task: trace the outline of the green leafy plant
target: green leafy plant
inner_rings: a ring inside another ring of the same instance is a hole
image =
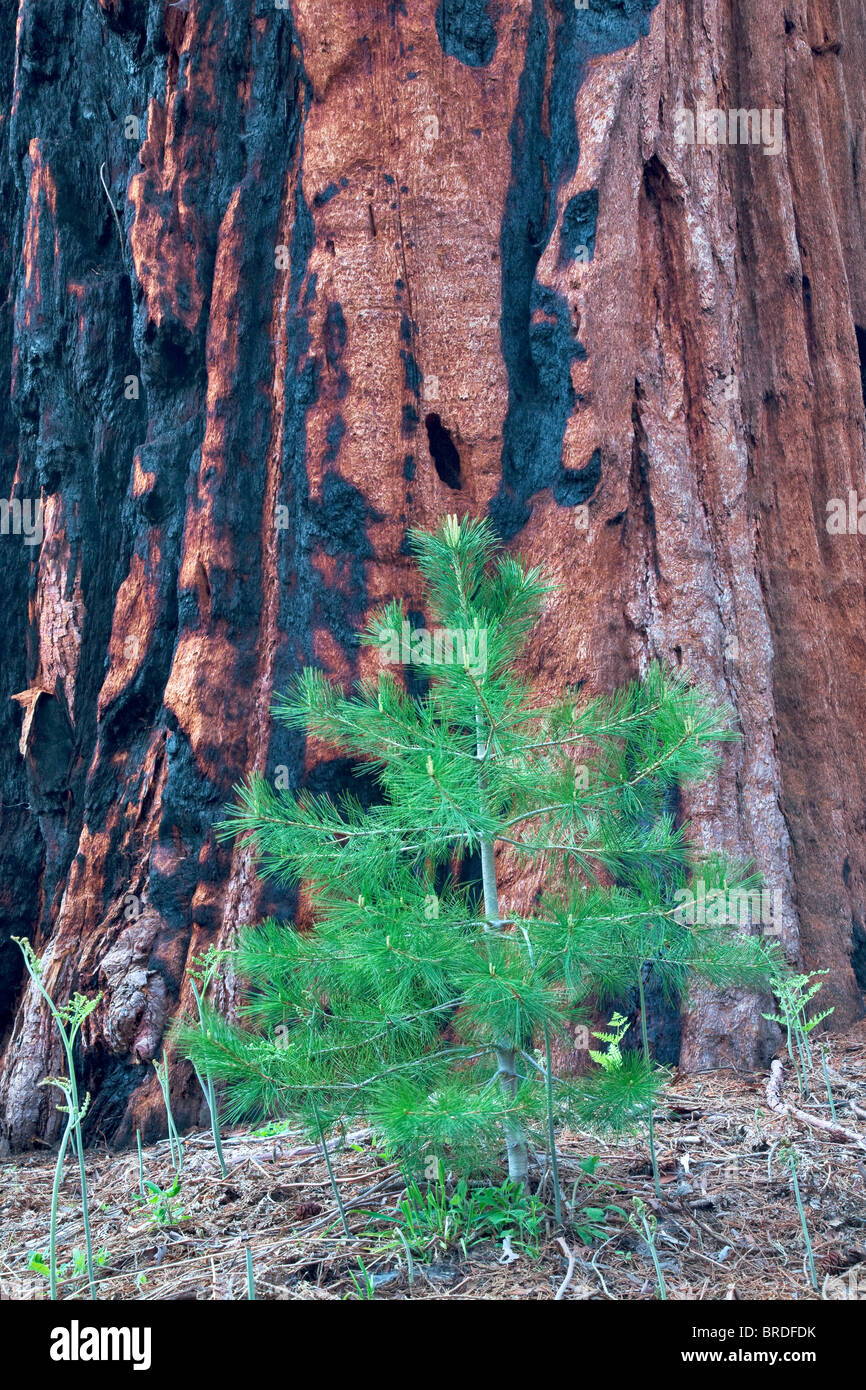
[[[611,1031],[593,1031],[592,1036],[607,1044],[606,1050],[589,1049],[589,1055],[602,1069],[608,1076],[621,1075],[626,1062],[621,1049],[621,1044],[630,1026],[626,1017],[617,1011],[610,1019],[608,1027]],[[646,1115],[654,1181],[657,1195],[661,1195],[655,1142],[653,1105],[651,1101]],[[648,1040],[644,1037],[644,1062],[648,1067],[650,1062]]]
[[[368,1270],[360,1256],[358,1256],[357,1261],[360,1271],[360,1278],[352,1272],[350,1276],[359,1298],[365,1301],[372,1301],[375,1297],[375,1283],[372,1275]]]
[[[606,1224],[610,1212],[614,1212],[626,1216],[622,1208],[609,1202],[604,1207],[586,1206],[575,1213],[571,1221],[572,1229],[584,1244],[589,1246],[597,1239],[604,1239],[610,1234]]]
[[[287,1133],[290,1131],[290,1121],[286,1120],[276,1120],[259,1127],[255,1128],[251,1131],[253,1137],[264,1138],[278,1137]]]
[[[361,640],[388,662],[410,659],[417,680],[412,692],[387,668],[346,694],[317,670],[306,669],[273,708],[279,721],[352,756],[367,779],[365,799],[275,788],[259,775],[237,789],[238,802],[219,834],[251,840],[263,873],[283,885],[304,883],[316,917],[312,932],[271,921],[241,930],[234,965],[249,986],[241,1025],[230,1024],[203,1002],[201,1027],[178,1026],[175,1042],[197,1066],[225,1084],[228,1113],[257,1120],[290,1114],[318,1138],[357,1119],[370,1124],[408,1174],[420,1173],[426,1153],[441,1154],[454,1174],[493,1173],[505,1152],[511,1182],[527,1181],[530,1147],[549,1149],[558,1206],[555,1131],[565,1125],[617,1132],[645,1125],[665,1073],[652,1064],[646,1039],[644,984],[650,973],[668,995],[679,1000],[695,978],[719,987],[766,988],[777,956],[775,943],[721,926],[690,927],[676,897],[696,873],[721,887],[741,874],[717,856],[697,856],[671,812],[676,787],[710,775],[718,763],[717,743],[732,737],[730,714],[682,674],[651,665],[641,680],[614,694],[537,704],[517,661],[548,591],[539,572],[498,551],[490,525],[451,517],[434,532],[411,533],[435,629],[412,632],[401,606],[393,602],[375,614]],[[553,1043],[566,1041],[589,999],[613,1001],[638,988],[645,1049],[624,1054],[621,1066],[574,1077],[554,1075]],[[548,893],[526,914],[499,900],[502,857],[539,871]],[[481,884],[465,876],[474,856]]]
[[[43,962],[37,957],[29,941],[23,938],[13,937],[23,954],[26,969],[36,988],[47,1004],[59,1032],[67,1065],[67,1077],[46,1077],[40,1084],[46,1086],[55,1086],[63,1093],[66,1104],[55,1107],[67,1117],[56,1161],[51,1199],[48,1267],[51,1299],[56,1299],[58,1282],[57,1257],[57,1217],[60,1185],[65,1157],[71,1139],[78,1157],[81,1200],[85,1240],[85,1260],[90,1298],[96,1297],[82,1126],[90,1101],[89,1092],[80,1103],[74,1061],[74,1046],[83,1023],[98,1006],[102,997],[101,993],[91,1000],[78,992],[63,1005],[56,1005],[44,980]]]
[[[174,1226],[187,1219],[179,1199],[181,1195],[181,1177],[176,1171],[173,1181],[169,1189],[162,1189],[157,1183],[144,1179],[145,1194],[143,1198],[139,1193],[133,1194],[133,1200],[146,1206],[148,1218],[153,1226],[160,1227],[169,1227]]]
[[[88,1274],[87,1251],[76,1247],[73,1251],[71,1264],[67,1262],[56,1267],[56,1276],[58,1288],[65,1283],[84,1277]],[[51,1275],[50,1253],[43,1251],[31,1251],[28,1260],[28,1269],[50,1281]],[[98,1267],[104,1267],[110,1259],[110,1253],[104,1245],[95,1253],[95,1262]]]
[[[591,1245],[594,1240],[606,1238],[609,1232],[606,1224],[610,1213],[616,1213],[627,1220],[628,1216],[621,1206],[605,1200],[603,1189],[609,1189],[617,1193],[623,1190],[619,1184],[595,1173],[600,1161],[598,1155],[589,1155],[579,1162],[579,1166],[589,1180],[593,1192],[604,1205],[578,1205],[578,1191],[584,1186],[579,1180],[574,1183],[568,1208],[571,1228],[584,1244]],[[604,1034],[597,1033],[593,1035],[604,1040]],[[624,1020],[619,1015],[618,1029]]]
[[[604,1051],[589,1049],[589,1056],[607,1072],[616,1072],[622,1068],[623,1060],[620,1045],[630,1025],[625,1017],[616,1011],[609,1022],[610,1032],[594,1031],[592,1036],[606,1043],[608,1048]]]
[[[534,1257],[538,1255],[540,1237],[544,1229],[546,1214],[543,1203],[523,1187],[506,1180],[499,1186],[470,1187],[463,1177],[450,1190],[441,1171],[438,1180],[423,1189],[412,1180],[395,1211],[390,1213],[364,1213],[374,1219],[374,1228],[392,1229],[410,1254],[428,1259],[459,1249],[465,1257],[470,1246],[492,1239],[500,1243],[507,1238],[513,1251],[522,1250]]]
[[[46,1278],[50,1278],[50,1255],[44,1251],[31,1251],[28,1257],[28,1269]],[[57,1273],[59,1278],[63,1278],[68,1270],[68,1263],[58,1267]]]
[[[618,1075],[622,1073],[626,1063],[620,1046],[630,1026],[627,1019],[616,1011],[609,1022],[610,1032],[594,1032],[593,1036],[606,1043],[608,1047],[603,1051],[589,1049],[589,1056],[609,1075]],[[661,1190],[655,1141],[653,1099],[650,1099],[646,1117],[653,1175],[656,1195],[661,1197]],[[645,999],[641,992],[641,1013],[643,1040],[644,1064],[647,1068],[651,1063],[645,1021]]]
[[[628,1216],[629,1223],[638,1233],[642,1234],[648,1247],[654,1267],[660,1299],[665,1302],[667,1298],[666,1286],[656,1247],[657,1219],[654,1214],[648,1211],[642,1199],[635,1197],[632,1204],[634,1209]]]
[[[812,1054],[809,1036],[819,1024],[835,1011],[831,1008],[810,1016],[807,1012],[808,1005],[822,987],[822,981],[817,977],[828,974],[828,969],[799,975],[780,975],[773,979],[772,987],[780,1006],[780,1012],[775,1014],[762,1014],[764,1018],[785,1028],[787,1050],[797,1076],[800,1093],[808,1096],[808,1069],[812,1064]],[[795,1046],[798,1056],[793,1055]]]

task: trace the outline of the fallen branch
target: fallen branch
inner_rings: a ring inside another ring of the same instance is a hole
[[[565,1254],[568,1260],[568,1268],[565,1278],[556,1292],[554,1301],[560,1301],[563,1297],[570,1284],[573,1277],[575,1266],[575,1257],[572,1251],[568,1246],[563,1238],[558,1238],[557,1243]]]
[[[823,1118],[811,1115],[782,1098],[785,1072],[781,1062],[777,1059],[771,1063],[770,1077],[767,1084],[766,1093],[769,1106],[777,1115],[789,1117],[808,1127],[819,1131],[835,1142],[854,1143],[866,1150],[866,1139],[858,1133]]]

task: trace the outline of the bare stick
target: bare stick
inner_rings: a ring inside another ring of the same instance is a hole
[[[575,1267],[575,1257],[572,1251],[568,1246],[563,1238],[559,1237],[556,1241],[568,1259],[568,1268],[565,1278],[556,1293],[554,1302],[562,1299],[572,1280]]]

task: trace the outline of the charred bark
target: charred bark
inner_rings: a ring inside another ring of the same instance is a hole
[[[0,18],[2,265],[0,356],[11,390],[0,399],[2,496],[14,503],[0,536],[7,642],[4,662],[0,895],[4,935],[27,934],[48,957],[55,993],[104,991],[81,1050],[84,1087],[95,1093],[89,1129],[117,1142],[161,1123],[152,1067],[170,1016],[190,1004],[184,971],[191,957],[259,915],[305,909],[258,881],[246,852],[219,847],[212,832],[235,781],[252,769],[336,788],[348,773],[270,724],[270,697],[306,661],[346,679],[368,668],[354,635],[370,607],[392,594],[419,603],[404,534],[457,507],[491,514],[504,538],[561,583],[528,654],[543,687],[612,688],[656,657],[684,664],[733,703],[745,736],[716,781],[683,804],[701,840],[756,861],[782,905],[782,935],[791,956],[832,970],[824,992],[841,1026],[863,1014],[866,901],[866,747],[862,738],[866,540],[827,532],[827,502],[863,488],[864,449],[866,18],[854,0],[768,7],[760,0],[591,0],[584,11],[567,0],[406,0],[402,5],[256,0],[22,0]],[[57,1116],[39,1079],[58,1065],[56,1043],[9,943],[0,950],[1,1108],[9,1142],[57,1134]],[[768,1050],[755,1001],[705,996],[683,1022],[683,1064],[754,1066]],[[678,113],[702,108],[782,112],[782,148],[678,141]],[[181,1122],[200,1115],[198,1088],[177,1068],[175,1110]],[[538,885],[500,864],[502,901],[528,901]]]

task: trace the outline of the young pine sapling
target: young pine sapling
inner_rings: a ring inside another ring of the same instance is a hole
[[[241,1027],[202,1004],[202,1027],[181,1026],[176,1040],[200,1069],[225,1083],[229,1109],[237,1117],[293,1116],[315,1136],[363,1117],[408,1171],[419,1173],[432,1159],[456,1173],[495,1169],[504,1146],[510,1181],[526,1182],[531,1148],[555,1150],[555,1127],[594,1125],[615,1131],[646,1124],[662,1075],[644,1051],[623,1051],[620,1066],[571,1077],[554,1075],[553,1044],[569,1047],[585,1001],[624,1000],[652,972],[669,995],[680,999],[693,979],[724,987],[766,988],[777,948],[759,936],[684,923],[676,895],[696,872],[721,886],[736,876],[719,858],[694,854],[669,805],[678,787],[710,775],[718,763],[717,743],[732,736],[729,713],[684,677],[653,663],[642,679],[611,695],[537,702],[519,658],[548,591],[539,573],[500,553],[488,523],[450,518],[433,533],[411,533],[435,629],[411,635],[412,692],[385,666],[346,693],[315,669],[305,669],[273,709],[277,720],[348,754],[377,786],[372,799],[276,789],[259,775],[238,788],[238,803],[220,833],[251,840],[264,875],[285,886],[304,885],[316,919],[310,932],[270,920],[241,931],[234,967],[250,986]],[[399,603],[375,613],[362,641],[393,659],[408,623]],[[545,892],[527,909],[502,890],[505,865],[512,884],[527,870]],[[479,865],[480,887],[460,876],[472,861]]]

